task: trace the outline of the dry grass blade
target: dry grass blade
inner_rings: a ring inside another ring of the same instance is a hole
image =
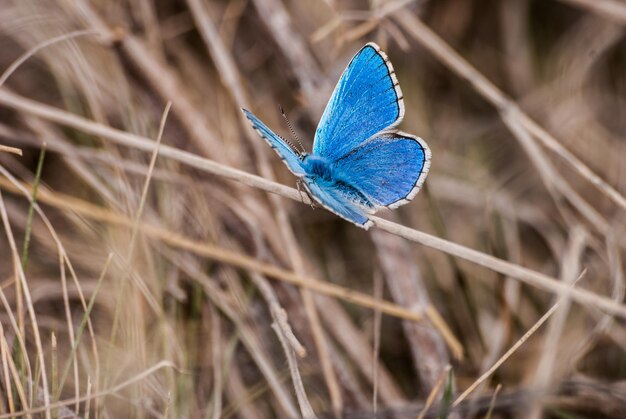
[[[498,384],[495,389],[489,406],[489,409],[485,417],[485,419],[491,419],[491,418],[497,397],[503,385],[499,384]]]
[[[279,325],[286,322],[286,313],[283,311],[281,316],[271,325],[277,335],[287,357],[289,368],[302,417],[308,419],[312,419],[317,417],[314,412],[305,391],[297,361],[296,354],[292,344],[289,342],[288,333],[286,333],[285,328]],[[280,320],[284,315],[284,319]]]
[[[155,166],[161,144],[163,133],[169,112],[173,103],[168,101],[162,115],[154,148],[149,165],[147,176],[143,186],[139,206],[135,215],[131,232],[131,237],[130,241],[128,258],[131,259],[134,250],[134,246],[137,236],[137,230],[143,214],[148,192],[152,178],[152,174]]]
[[[543,349],[535,370],[531,388],[539,390],[550,389],[558,380],[558,374],[555,370],[557,357],[566,357],[567,351],[561,345],[566,321],[570,311],[571,301],[566,297],[559,301],[560,307],[552,317],[547,327],[547,337],[544,342]],[[585,230],[580,227],[575,227],[570,234],[570,239],[562,261],[561,274],[563,283],[572,285],[576,282],[581,270],[581,259],[588,239]],[[528,413],[530,419],[540,419],[543,414],[543,405],[539,402],[535,402]]]
[[[445,369],[441,373],[426,400],[422,409],[418,415],[416,419],[423,419],[428,411],[431,407],[439,395],[441,389],[450,372],[452,367],[448,364]]]
[[[146,200],[152,177],[153,172],[159,152],[163,133],[167,119],[172,104],[168,101],[162,115],[154,148],[151,158],[146,178],[144,182],[139,204],[131,226],[131,233],[128,250],[124,264],[123,276],[122,283],[118,291],[120,300],[125,293],[127,285],[127,278],[134,276],[130,273],[136,243],[138,230],[143,213]],[[116,340],[120,316],[120,312],[123,308],[118,304],[115,312],[109,342],[113,346]],[[146,287],[142,284],[136,284],[146,296],[149,292]],[[110,358],[108,357],[106,362],[107,370],[110,363]],[[151,304],[156,307],[156,304]]]
[[[99,279],[86,311],[76,333],[69,357],[64,367],[59,381],[58,390],[59,393],[54,393],[54,398],[58,400],[61,390],[69,373],[69,370],[71,366],[71,362],[75,359],[75,354],[77,350],[94,305],[99,291],[109,267],[113,255],[111,253],[106,261]]]
[[[12,378],[15,386],[15,390],[22,406],[29,406],[28,399],[25,392],[20,375],[10,354],[11,351],[5,337],[4,328],[0,322],[0,350],[4,381],[7,389],[12,387],[10,385],[11,381],[10,378]],[[7,391],[6,393],[9,410],[11,414],[15,414],[15,402],[13,399],[13,391]],[[31,417],[29,414],[27,417]]]
[[[158,363],[125,381],[109,388],[96,393],[92,393],[77,399],[74,398],[56,402],[51,404],[47,404],[42,407],[19,411],[12,414],[1,414],[0,419],[7,419],[14,418],[18,416],[26,416],[47,411],[76,403],[81,403],[90,400],[96,400],[103,397],[112,395],[132,385],[142,381],[162,369],[167,368],[176,369],[175,365],[168,361],[162,361]]]
[[[22,150],[19,148],[3,145],[0,144],[0,152],[4,152],[14,154],[20,156],[24,155],[23,154]]]
[[[33,370],[32,370],[30,358],[24,350],[26,348],[25,339],[25,334],[21,332],[16,317],[12,311],[8,300],[2,288],[0,286],[0,298],[3,307],[8,314],[10,324],[17,341],[17,345],[15,345],[21,352],[21,357],[17,358],[18,362],[25,362],[25,373],[28,382],[33,382]],[[13,376],[16,388],[16,391],[20,397],[20,402],[27,407],[29,404],[28,400],[32,399],[32,388],[28,386],[29,398],[26,397],[22,382],[20,377],[24,375],[23,369],[20,374],[16,373]],[[7,362],[12,365],[9,365],[11,373],[15,367],[15,360],[12,358],[7,358]],[[4,339],[7,346],[7,357],[10,352],[8,346],[5,335],[2,333],[2,339]],[[6,363],[5,363],[3,368],[7,368]],[[22,363],[22,369],[24,366]],[[24,395],[23,399],[21,395]]]
[[[568,298],[566,295],[562,295],[557,301],[519,340],[507,350],[505,354],[499,359],[460,395],[454,402],[452,406],[454,407],[459,405],[464,400],[482,383],[486,380],[505,362],[543,325],[554,313],[558,308],[560,304]],[[584,275],[584,271],[571,286],[573,287],[577,281],[581,279]]]
[[[368,34],[376,29],[386,17],[404,8],[416,0],[397,0],[393,1],[383,2],[379,9],[374,11],[371,18],[349,30],[342,34],[341,42],[352,42]]]
[[[606,19],[617,23],[621,25],[626,25],[626,5],[622,2],[614,0],[558,0],[564,3],[574,6],[598,15]]]
[[[43,398],[45,405],[50,405],[50,398],[46,368],[45,356],[36,315],[30,292],[18,253],[15,241],[10,224],[5,205],[1,191],[0,194],[0,213],[8,241],[10,246],[14,268],[14,272],[17,281],[21,282],[21,289],[26,301],[26,306],[34,336],[42,382],[43,392]],[[46,419],[51,419],[51,412],[48,406],[44,410]]]
[[[23,245],[21,262],[24,270],[28,259],[28,254],[31,235],[31,229],[33,220],[34,210],[37,200],[37,193],[40,182],[44,159],[45,157],[46,145],[44,144],[41,150],[33,183],[32,194],[28,212],[25,232],[25,236]]]
[[[22,64],[39,51],[48,47],[56,43],[87,35],[94,35],[98,32],[91,30],[79,30],[51,38],[44,42],[27,51],[16,60],[4,71],[0,77],[0,87],[2,87],[7,80],[17,69]]]

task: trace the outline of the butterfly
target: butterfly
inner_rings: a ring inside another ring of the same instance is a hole
[[[370,42],[360,49],[350,62],[339,80],[325,109],[315,133],[312,152],[308,154],[296,150],[246,109],[241,109],[260,135],[273,148],[309,194],[318,203],[335,214],[367,230],[373,223],[367,216],[383,208],[396,208],[411,201],[423,185],[430,166],[431,153],[425,141],[416,136],[396,130],[396,126],[402,121],[405,111],[402,93],[393,68],[386,55],[377,44]]]

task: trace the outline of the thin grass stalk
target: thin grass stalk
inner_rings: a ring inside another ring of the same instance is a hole
[[[123,273],[121,277],[121,284],[119,288],[117,301],[121,301],[126,289],[126,282],[130,274],[130,268],[134,251],[138,228],[143,212],[146,199],[154,168],[158,154],[166,121],[171,107],[171,102],[168,102],[162,115],[157,136],[156,141],[150,162],[148,172],[143,187],[139,205],[131,227],[131,234],[128,251],[124,262]],[[115,309],[111,332],[109,339],[109,343],[113,346],[117,337],[117,330],[120,320],[120,305],[118,304]],[[110,363],[110,357],[111,353],[110,351],[106,361],[107,370]]]
[[[22,269],[25,269],[28,258],[34,210],[36,202],[38,189],[41,177],[46,148],[45,142],[41,149],[37,165],[35,177],[33,184],[31,201],[29,206],[22,251],[22,256],[21,261],[22,265]],[[18,326],[21,334],[25,337],[23,298],[23,294],[20,281],[16,281],[16,291]],[[22,379],[24,379],[23,358],[25,349],[19,346],[15,348],[15,356],[18,361]]]
[[[57,401],[58,399],[54,396],[58,390],[58,352],[56,335],[53,331],[51,334],[51,391],[53,395],[52,401]],[[53,418],[57,419],[58,415],[58,409],[53,409],[52,414]]]
[[[176,369],[176,366],[172,363],[168,361],[161,361],[156,364],[123,382],[99,392],[84,396],[82,396],[78,399],[74,398],[63,400],[40,407],[18,411],[13,414],[6,414],[0,415],[0,419],[9,419],[25,415],[29,416],[34,414],[48,411],[77,403],[85,402],[88,400],[95,400],[112,395],[146,379],[153,374],[165,368],[171,368]]]
[[[2,305],[9,318],[9,322],[19,346],[25,349],[25,335],[22,335],[19,330],[18,324],[7,298],[0,286],[0,300],[2,301]],[[15,390],[17,391],[22,389],[26,381],[30,383],[34,382],[33,373],[30,360],[25,351],[23,351],[27,377],[27,381],[23,380],[24,379],[15,381],[15,385],[20,387]],[[20,400],[23,406],[31,406],[30,400],[33,398],[32,390],[32,386],[29,386],[28,391],[28,397],[23,400]],[[13,357],[9,357],[9,362],[14,363]],[[4,334],[1,334],[2,339],[5,339]],[[8,348],[8,344],[5,340],[5,344]]]
[[[452,369],[451,365],[447,365],[441,373],[427,398],[425,402],[423,407],[417,417],[417,419],[424,419],[429,410],[438,397],[439,393],[445,382],[448,378]]]
[[[306,394],[298,366],[294,349],[288,342],[286,337],[281,328],[279,327],[278,322],[273,322],[272,327],[277,335],[283,349],[286,354],[290,371],[302,417],[306,419],[313,419],[317,418],[310,403]]]
[[[36,202],[34,208],[40,216],[55,242],[57,246],[61,259],[59,264],[66,264],[70,272],[73,281],[79,294],[82,306],[85,310],[87,307],[87,303],[82,292],[76,273],[64,247],[50,222]],[[92,349],[96,366],[96,378],[99,377],[99,373],[100,369],[98,352],[91,321],[88,323],[92,344]],[[0,170],[10,179],[13,177],[0,166]],[[32,189],[31,187],[31,191],[26,193],[31,196],[33,196]],[[29,369],[30,372],[30,365],[26,365]],[[31,197],[30,202],[33,202]]]
[[[569,297],[566,295],[561,295],[548,311],[530,328],[525,332],[523,336],[519,339],[485,372],[476,380],[456,399],[452,405],[452,407],[457,407],[464,400],[483,382],[487,379],[505,362],[550,318],[558,308],[562,301],[564,301]],[[581,279],[584,275],[584,271],[570,286],[573,287],[577,281]]]
[[[101,286],[108,270],[110,263],[113,257],[113,254],[109,254],[96,285],[96,287],[91,297],[87,308],[82,318],[76,333],[68,359],[63,368],[59,381],[58,392],[54,394],[54,399],[58,399],[62,390],[72,364],[72,360],[74,359],[83,334],[92,310],[93,308]]]
[[[293,402],[281,385],[281,381],[276,374],[269,358],[262,347],[258,337],[252,332],[249,326],[245,323],[243,319],[231,306],[221,290],[217,288],[213,281],[194,263],[187,260],[183,260],[179,257],[176,258],[170,257],[170,261],[177,266],[204,288],[205,293],[224,315],[226,315],[235,326],[239,333],[242,341],[248,352],[267,381],[267,384],[275,396],[282,414],[291,417],[298,417],[298,411]]]
[[[91,398],[86,399],[85,408],[85,414],[84,419],[90,419],[91,409]],[[92,388],[92,384],[90,376],[87,377],[87,382],[86,395],[88,398],[91,394]]]
[[[7,354],[6,359],[6,365],[8,365],[15,385],[15,389],[20,401],[22,409],[31,406],[28,399],[21,380],[19,372],[15,364],[11,358],[8,354],[8,345],[5,338],[3,333],[0,338],[1,339],[0,344],[3,348],[3,351]],[[13,410],[9,415],[12,417],[19,415],[17,411]],[[7,390],[10,391],[11,389],[10,385],[10,381],[7,381]],[[30,418],[32,417],[29,413],[25,417]],[[0,332],[3,332],[1,325],[0,326]]]
[[[0,144],[0,152],[4,152],[12,154],[19,156],[22,156],[23,154],[22,150],[19,148],[8,146]]]
[[[37,354],[37,361],[41,367],[43,394],[44,403],[47,407],[50,403],[50,397],[49,393],[48,382],[45,365],[45,360],[42,343],[37,320],[32,300],[18,253],[15,241],[9,221],[1,191],[0,193],[0,213],[12,254],[15,273],[17,280],[22,282],[22,291],[25,298],[26,306],[34,336]],[[51,412],[49,407],[44,408],[46,419],[51,419]]]
[[[547,327],[547,337],[543,342],[543,346],[531,384],[531,388],[538,390],[548,390],[558,379],[554,369],[558,357],[565,357],[568,351],[559,346],[571,306],[571,302],[567,297],[560,300],[560,307],[551,318]],[[587,232],[581,227],[575,227],[570,233],[569,242],[561,263],[561,278],[564,283],[570,285],[576,282],[581,269],[581,259],[587,243]],[[527,413],[529,419],[541,419],[543,412],[542,402],[538,401],[531,405]]]
[[[2,365],[3,377],[5,385],[7,402],[8,403],[9,413],[15,413],[16,407],[13,398],[13,390],[10,377],[11,367],[9,364],[12,360],[9,355],[9,351],[7,347],[4,331],[2,324],[0,322],[0,357]],[[16,386],[16,391],[18,395],[22,400],[23,405],[27,405],[26,397],[23,394],[23,390],[19,391]],[[16,380],[16,384],[21,387],[21,382]]]
[[[372,373],[373,379],[372,400],[372,404],[374,415],[376,416],[378,412],[379,373],[380,339],[381,341],[381,324],[382,318],[380,310],[374,310],[373,335],[373,350]],[[373,286],[374,292],[373,297],[378,300],[382,300],[382,297],[384,284],[382,276],[380,272],[376,271],[374,274],[374,282]]]
[[[614,22],[623,26],[626,26],[626,5],[622,2],[615,0],[558,0],[561,2],[576,7],[597,15],[609,21]]]
[[[220,360],[223,354],[222,349],[223,345],[221,336],[222,332],[221,323],[220,325],[221,320],[213,305],[210,305],[211,335],[211,345],[213,369],[213,389],[211,403],[211,419],[217,419],[221,418],[223,398],[223,386],[224,372]],[[167,414],[165,416],[167,419]]]
[[[444,389],[442,398],[439,409],[439,419],[448,419],[451,414],[452,398],[455,392],[454,385],[454,370],[450,369],[446,377],[446,384]]]
[[[24,270],[28,259],[28,254],[30,243],[32,225],[35,205],[36,205],[37,193],[41,177],[46,147],[45,142],[40,151],[35,177],[33,183],[31,200],[28,211],[27,220],[25,228],[25,234],[23,243],[21,263]],[[23,295],[21,281],[16,281],[16,291],[18,327],[22,336],[25,336],[24,318]],[[23,367],[23,359],[25,348],[19,346],[15,348],[15,356],[18,361],[22,379],[25,379]]]
[[[27,220],[25,228],[25,235],[23,244],[21,264],[22,262],[22,268],[25,269],[28,258],[28,254],[30,242],[32,225],[34,212],[34,208],[36,204],[37,194],[41,177],[45,156],[46,144],[44,143],[40,151],[35,176],[33,183],[31,201],[28,211]],[[19,288],[19,280],[15,283],[18,287],[16,291],[18,298],[17,302],[18,306],[18,316],[21,331],[23,331],[23,314],[19,315],[23,312],[21,296],[23,294]]]
[[[65,312],[69,338],[70,346],[75,346],[74,327],[72,315],[70,306],[67,283],[65,265],[61,249],[59,249],[59,263],[64,310]],[[77,358],[71,354],[67,361],[68,365],[72,365],[74,373],[74,381],[75,397],[80,397],[80,388],[78,364]],[[57,388],[52,391],[53,400],[59,400],[61,390],[64,386],[64,382],[57,382]],[[79,406],[75,405],[75,413],[79,415]],[[59,415],[57,411],[55,415]],[[58,370],[53,372],[58,373]],[[55,379],[59,378],[57,375]]]
[[[487,414],[485,415],[485,419],[491,419],[492,414],[495,407],[497,397],[502,387],[502,384],[498,384],[495,389],[492,396]]]
[[[54,44],[75,38],[87,35],[94,35],[98,32],[91,30],[78,30],[49,39],[35,46],[24,53],[5,70],[0,77],[0,88],[7,80],[21,65],[38,52]]]

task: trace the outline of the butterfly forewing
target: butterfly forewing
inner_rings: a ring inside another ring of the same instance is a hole
[[[376,134],[397,125],[402,119],[404,112],[402,96],[393,68],[385,55],[375,43],[368,43],[353,58],[341,77],[326,107],[315,134],[313,153],[334,160],[342,156]]]
[[[249,120],[250,120],[254,128],[259,134],[277,153],[285,163],[292,173],[298,176],[303,176],[305,172],[301,164],[301,160],[295,152],[276,134],[250,112],[245,109],[241,109]]]

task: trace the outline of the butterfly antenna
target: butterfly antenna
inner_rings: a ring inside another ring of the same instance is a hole
[[[282,107],[279,104],[279,108],[282,115],[285,120],[292,135],[300,146],[301,151],[298,151],[298,154],[302,155],[306,154],[306,151],[303,146],[300,140],[288,118]]]
[[[279,135],[279,136],[294,152],[300,157],[302,157],[302,155],[301,151],[296,148],[294,144],[282,136]]]

